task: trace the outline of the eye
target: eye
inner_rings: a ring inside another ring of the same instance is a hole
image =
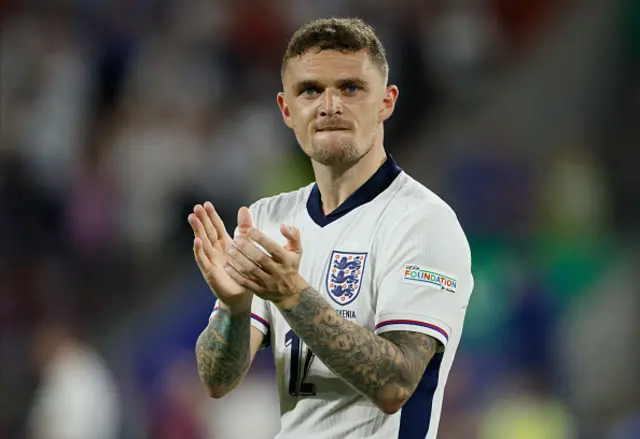
[[[310,96],[315,96],[317,92],[318,93],[322,93],[321,92],[318,87],[312,86],[304,88],[301,92],[301,95]]]
[[[343,91],[347,94],[351,95],[357,93],[361,88],[359,85],[355,84],[345,84],[347,85],[343,86]]]

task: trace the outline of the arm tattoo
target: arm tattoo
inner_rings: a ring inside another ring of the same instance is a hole
[[[225,393],[234,388],[242,378],[250,366],[250,312],[235,315],[231,315],[225,310],[219,309],[198,338],[196,345],[196,354],[198,370],[201,381],[209,389],[220,389]]]
[[[424,334],[402,331],[396,331],[377,336],[371,331],[342,318],[317,291],[309,287],[301,292],[298,303],[290,309],[282,309],[282,314],[296,334],[306,343],[314,354],[328,367],[339,376],[375,402],[390,399],[406,401],[414,391],[428,363],[434,354],[438,343],[435,339]]]
[[[403,331],[390,331],[380,336],[393,344],[403,352],[405,359],[398,384],[404,390],[412,394],[425,371],[427,364],[436,352],[439,342],[435,339],[425,334],[415,332]]]

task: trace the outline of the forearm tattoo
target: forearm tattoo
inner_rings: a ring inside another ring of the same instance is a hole
[[[404,331],[394,331],[378,336],[372,331],[361,327],[345,319],[337,313],[321,295],[312,288],[307,288],[301,292],[298,304],[290,309],[281,310],[283,315],[293,330],[309,347],[312,352],[331,370],[375,402],[387,398],[408,398],[414,391],[429,361],[435,353],[438,341],[424,334]]]
[[[250,313],[248,312],[231,316],[226,310],[219,309],[198,338],[196,345],[196,354],[198,370],[201,381],[209,388],[221,389],[226,392],[234,388],[242,378],[250,366]]]

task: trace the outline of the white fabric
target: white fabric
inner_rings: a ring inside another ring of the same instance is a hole
[[[119,437],[121,416],[120,402],[114,379],[101,358],[89,348],[68,345],[60,348],[46,369],[43,378],[43,382],[36,395],[29,421],[30,437],[34,439],[115,439]]]
[[[436,370],[437,386],[433,392],[431,412],[426,405],[421,419],[430,422],[426,439],[435,439],[441,410],[443,390],[459,343],[465,314],[473,286],[469,245],[455,214],[444,201],[403,172],[377,197],[324,227],[317,225],[310,217],[306,205],[312,186],[257,202],[251,208],[255,225],[283,246],[286,241],[278,231],[282,223],[300,228],[303,248],[300,271],[305,280],[319,292],[345,318],[378,334],[390,331],[407,330],[425,333],[439,340],[444,351],[440,368]],[[381,438],[398,438],[403,409],[392,415],[387,415],[332,372],[315,356],[303,382],[315,384],[314,396],[291,396],[290,391],[292,355],[295,345],[287,322],[273,305],[255,297],[253,303],[252,324],[266,334],[269,328],[278,379],[282,429],[276,439]],[[350,275],[355,276],[341,285],[354,287],[350,297],[331,294],[329,290],[337,285],[328,278],[332,273],[338,275],[338,283]],[[304,372],[308,350],[303,343],[296,367],[300,377]],[[348,265],[359,257],[359,263]],[[267,322],[268,326],[261,323],[256,317]]]

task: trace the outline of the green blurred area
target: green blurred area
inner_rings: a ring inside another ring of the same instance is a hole
[[[640,62],[640,1],[636,0],[626,0],[626,8],[624,8],[623,16],[626,23],[625,33],[624,33],[627,39],[631,54],[636,63]]]
[[[470,342],[485,343],[498,336],[504,327],[510,315],[510,304],[514,300],[511,296],[522,279],[533,279],[557,310],[562,313],[588,296],[591,286],[603,279],[609,267],[615,264],[622,249],[613,236],[603,236],[585,237],[539,236],[529,236],[517,239],[481,238],[471,238],[470,242],[473,253],[473,270],[475,281],[474,295],[469,307],[465,324],[465,339]]]

